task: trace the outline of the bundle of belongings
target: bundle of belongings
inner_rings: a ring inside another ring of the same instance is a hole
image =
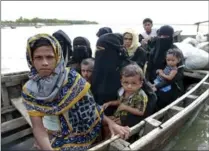
[[[174,45],[178,47],[182,52],[184,56],[184,61],[185,69],[194,70],[209,70],[209,44],[208,37],[204,36],[204,35],[199,33],[198,35],[197,33],[196,39],[189,37],[183,40],[182,42],[174,43]]]

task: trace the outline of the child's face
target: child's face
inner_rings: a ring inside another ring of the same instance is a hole
[[[135,75],[135,76],[128,77],[122,76],[121,82],[123,89],[124,87],[125,92],[133,93],[137,91],[138,89],[142,87],[142,80],[141,82],[140,77],[139,75]]]
[[[172,54],[168,54],[166,57],[166,61],[168,66],[172,66],[173,67],[177,66],[178,62],[179,64],[179,59],[175,56]]]
[[[89,82],[90,82],[92,74],[92,67],[91,69],[90,65],[81,65],[81,74],[83,77],[84,78]]]
[[[149,22],[145,22],[143,25],[144,28],[146,32],[151,32],[152,26],[153,25]]]

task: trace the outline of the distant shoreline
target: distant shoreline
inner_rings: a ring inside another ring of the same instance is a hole
[[[29,19],[21,17],[20,18],[15,20],[16,21],[1,21],[1,27],[10,27],[12,28],[21,27],[36,26],[34,27],[38,28],[42,26],[53,26],[70,25],[84,25],[93,24],[97,24],[99,23],[94,21],[80,20],[66,20],[52,19],[48,19],[36,18],[38,17],[30,19]]]

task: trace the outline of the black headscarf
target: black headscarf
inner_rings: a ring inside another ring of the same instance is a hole
[[[96,45],[104,48],[104,50],[97,50],[95,56],[95,64],[92,76],[92,91],[94,96],[97,103],[101,105],[108,101],[111,101],[117,99],[117,92],[120,87],[121,87],[120,80],[120,68],[126,64],[127,63],[128,65],[127,57],[128,59],[128,55],[126,51],[122,45],[121,41],[118,35],[112,34],[106,34],[101,36],[98,40]],[[111,115],[113,111],[112,109],[108,110],[109,109],[105,110],[106,115]]]
[[[51,35],[53,36],[57,39],[61,46],[63,52],[63,56],[65,60],[66,64],[70,59],[70,58],[72,55],[72,47],[71,40],[67,34],[61,30],[59,30],[55,32]],[[68,57],[67,55],[68,53]]]
[[[104,27],[100,28],[96,35],[98,36],[96,37],[99,37],[107,33],[112,33],[112,29],[108,27]]]
[[[92,57],[92,52],[90,44],[90,42],[87,38],[83,37],[76,37],[73,41],[73,50],[72,59],[74,63],[81,63],[83,59],[90,58]]]

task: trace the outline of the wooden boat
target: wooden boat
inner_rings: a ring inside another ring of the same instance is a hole
[[[162,150],[169,141],[169,139],[176,135],[176,134],[189,119],[197,112],[202,108],[204,104],[209,98],[209,71],[192,71],[188,72],[185,72],[185,85],[187,80],[191,82],[191,81],[195,81],[199,78],[199,82],[193,85],[191,89],[179,98],[169,105],[152,115],[148,117],[142,121],[138,124],[131,128],[131,135],[138,135],[139,139],[132,143],[126,141],[119,138],[119,136],[115,136],[112,138],[88,150],[90,151],[99,150],[99,151],[104,150],[135,150],[133,151],[140,150]]]
[[[135,142],[131,144],[130,143],[119,138],[119,136],[115,136],[109,140],[105,141],[94,147],[89,150],[110,150],[115,149],[119,150],[126,149],[132,150],[153,149],[157,149],[163,147],[170,137],[176,133],[187,120],[191,115],[192,113],[197,111],[204,103],[209,97],[209,71],[204,71],[185,71],[185,85],[188,86],[188,84],[194,84],[194,87],[182,96],[172,103],[166,107],[159,111],[142,121],[138,124],[131,128],[131,135],[138,134],[140,133],[139,139]],[[21,100],[21,89],[23,85],[28,79],[28,72],[21,72],[17,73],[6,74],[1,76],[1,118],[2,122],[1,127],[1,132],[2,136],[1,143],[4,147],[13,146],[16,148],[18,145],[20,149],[30,149],[33,145],[33,137],[32,133],[31,122],[25,108],[24,107]],[[184,107],[183,103],[187,100],[187,103]]]

